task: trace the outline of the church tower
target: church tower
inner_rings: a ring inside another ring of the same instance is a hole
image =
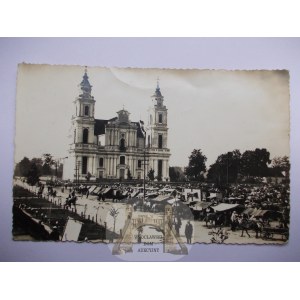
[[[97,148],[97,141],[94,134],[95,121],[94,116],[94,112],[95,102],[94,98],[91,94],[92,86],[89,81],[86,67],[84,73],[81,83],[79,85],[79,89],[80,93],[73,103],[75,107],[75,115],[72,116],[73,139],[69,153],[72,158],[72,162],[74,174],[73,175],[74,180],[84,180],[88,174],[94,175],[96,171],[95,168],[95,163]]]
[[[164,103],[164,98],[161,93],[159,85],[159,81],[157,81],[157,86],[154,94],[152,97],[154,104],[149,110],[149,114],[148,125],[149,133],[147,143],[148,149],[150,156],[150,166],[155,172],[155,176],[160,180],[169,180],[169,161],[170,151],[167,145],[168,141],[168,137],[167,116],[168,111]]]

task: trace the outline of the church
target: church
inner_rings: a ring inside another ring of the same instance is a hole
[[[96,101],[92,95],[92,85],[90,84],[86,68],[80,86],[80,95],[74,100],[74,114],[71,121],[72,123],[73,140],[68,151],[68,156],[64,164],[63,179],[74,181],[86,181],[87,177],[91,180],[112,179],[118,179],[120,180],[129,179],[133,180],[147,178],[150,170],[154,170],[154,177],[159,181],[169,181],[169,164],[170,150],[167,146],[168,138],[167,115],[167,110],[158,82],[154,95],[152,96],[154,105],[149,108],[147,126],[144,126],[144,121],[131,121],[129,112],[123,108],[118,111],[116,116],[109,119],[97,119],[94,117],[95,113],[95,105]]]

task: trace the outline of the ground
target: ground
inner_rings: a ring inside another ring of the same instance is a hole
[[[112,201],[108,199],[104,202],[99,202],[96,196],[89,195],[89,197],[83,196],[78,196],[76,208],[79,215],[83,214],[87,218],[103,226],[106,221],[108,231],[114,231],[114,220],[110,213],[111,208],[117,209],[118,213],[115,224],[115,232],[118,233],[123,230],[126,218],[125,207],[126,209],[126,203],[112,203]],[[283,244],[286,242],[281,235],[276,235],[271,239],[255,238],[255,232],[249,229],[250,239],[245,232],[243,237],[241,237],[241,231],[231,231],[229,227],[224,227],[223,232],[228,238],[224,240],[224,244]],[[220,240],[220,235],[214,235],[213,232],[215,232],[219,229],[211,228],[210,226],[206,227],[204,221],[192,221],[193,227],[192,243],[211,243],[211,239],[214,237],[218,240]],[[57,196],[54,200],[58,203],[63,203],[68,196],[69,192],[66,188],[63,193],[61,188],[55,188],[57,191]],[[180,229],[180,236],[183,242],[186,242],[185,231],[185,227],[188,220],[183,219]],[[37,192],[37,188],[28,185],[17,179],[13,183],[28,189],[33,192]],[[149,226],[142,231],[144,235],[157,233],[153,227]],[[136,236],[137,231],[134,235]]]

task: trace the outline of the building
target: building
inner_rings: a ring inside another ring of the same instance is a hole
[[[69,179],[73,181],[80,180],[85,180],[89,176],[90,180],[103,179],[143,179],[145,170],[145,178],[151,169],[154,170],[154,175],[158,180],[169,181],[169,163],[170,151],[167,146],[168,138],[167,115],[167,109],[158,83],[153,98],[155,103],[148,111],[148,125],[146,130],[142,121],[131,121],[129,112],[123,108],[117,112],[117,116],[107,120],[101,119],[95,119],[95,100],[91,93],[92,89],[86,69],[83,78],[80,84],[80,94],[74,101],[74,110],[75,114],[72,118],[73,136],[73,140],[70,146],[68,157],[65,161],[64,166],[64,179]]]

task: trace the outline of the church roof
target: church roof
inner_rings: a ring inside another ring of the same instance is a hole
[[[162,97],[162,95],[159,87],[157,87],[155,91],[155,92],[154,96],[158,98],[158,97]]]
[[[99,119],[95,119],[94,134],[95,135],[100,135],[105,134],[105,127],[108,123],[109,122],[114,121],[118,118],[116,117],[108,120]]]
[[[117,120],[117,117],[107,120],[99,119],[95,119],[94,134],[95,135],[101,135],[105,134],[105,128],[108,123],[109,122]],[[140,138],[144,138],[143,132],[142,130],[139,122],[131,122],[131,124],[133,124],[137,126],[137,137]]]
[[[158,98],[163,98],[162,94],[161,93],[159,83],[159,79],[157,82],[157,86],[154,94],[153,97]]]
[[[83,92],[84,95],[89,95],[91,94],[92,86],[89,81],[88,78],[89,78],[87,74],[87,68],[85,68],[85,72],[82,80],[80,84],[80,87]]]
[[[95,119],[94,134],[95,135],[101,135],[105,133],[105,126],[108,122],[108,120]]]
[[[85,72],[82,80],[80,84],[82,86],[80,87],[84,87],[91,88],[92,87],[90,83],[89,82],[88,78],[89,78],[87,74],[87,70],[85,68]]]

